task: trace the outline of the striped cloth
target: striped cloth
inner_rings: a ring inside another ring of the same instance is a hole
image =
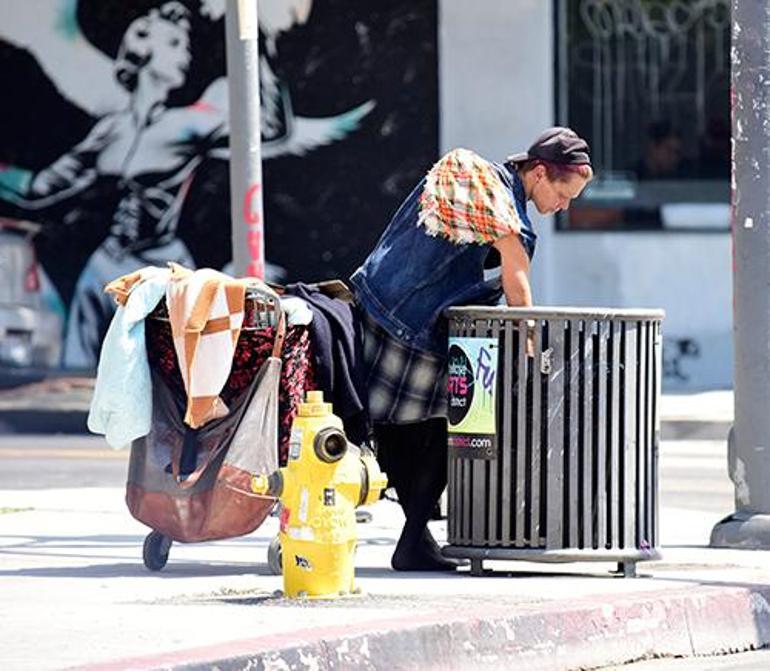
[[[219,396],[230,374],[234,354],[244,317],[245,291],[254,278],[236,280],[215,270],[203,269],[192,272],[176,264],[171,264],[172,274],[166,290],[166,301],[177,359],[188,398],[184,422],[193,428],[201,427],[209,421],[227,415],[228,408]]]
[[[427,174],[423,191],[420,198],[420,210],[418,216],[418,225],[423,226],[429,235],[445,238],[459,244],[473,243],[490,244],[503,237],[521,231],[522,224],[514,202],[492,165],[470,150],[460,148],[453,150],[440,159]]]
[[[447,417],[446,378],[446,363],[443,358],[410,348],[391,336],[366,313],[362,313],[364,341],[363,356],[367,374],[366,380],[368,391],[370,420],[374,423],[388,423],[397,424],[419,422],[431,417]]]

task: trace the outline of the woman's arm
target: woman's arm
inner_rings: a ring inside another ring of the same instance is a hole
[[[37,210],[47,207],[75,195],[92,185],[97,177],[96,160],[99,153],[111,139],[112,119],[108,116],[99,121],[82,141],[47,167],[36,173],[9,166],[0,172],[0,198],[26,209]]]
[[[75,195],[90,186],[96,180],[96,171],[92,168],[86,168],[75,154],[68,153],[58,159],[48,167],[35,174],[29,171],[13,167],[5,170],[0,175],[0,200],[4,200],[27,210],[40,210]]]
[[[513,307],[532,307],[532,297],[529,279],[529,259],[523,246],[517,234],[511,234],[497,240],[493,245],[500,253],[502,262],[502,283],[507,305]]]

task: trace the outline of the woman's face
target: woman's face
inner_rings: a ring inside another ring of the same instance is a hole
[[[588,180],[576,173],[572,173],[564,180],[549,180],[544,166],[540,165],[533,169],[533,184],[530,197],[539,213],[546,215],[553,214],[568,208],[572,200],[580,195]]]
[[[190,63],[190,40],[186,22],[175,23],[168,19],[150,15],[136,20],[130,25],[124,38],[124,46],[127,51],[145,55],[148,59],[144,67],[156,78],[164,82],[171,90],[181,87],[185,82]]]

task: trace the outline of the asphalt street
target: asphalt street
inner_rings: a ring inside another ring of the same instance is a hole
[[[99,487],[119,487],[124,485],[127,467],[128,450],[113,450],[99,436],[55,435],[0,435],[0,490]],[[716,515],[724,514],[733,509],[733,488],[726,474],[726,441],[662,441],[660,453],[661,490],[661,507],[702,511]]]

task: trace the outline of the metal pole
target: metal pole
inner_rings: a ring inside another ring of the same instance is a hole
[[[734,257],[735,419],[728,442],[728,470],[735,487],[735,512],[717,524],[712,531],[711,544],[718,547],[770,547],[770,380],[770,127],[767,123],[770,105],[770,3],[754,0],[732,0],[733,47],[732,52],[733,216],[732,222]]]
[[[226,0],[226,40],[229,93],[230,149],[231,228],[234,274],[239,277],[248,275],[264,278],[264,225],[262,191],[260,97],[259,74],[259,38],[257,0]]]

